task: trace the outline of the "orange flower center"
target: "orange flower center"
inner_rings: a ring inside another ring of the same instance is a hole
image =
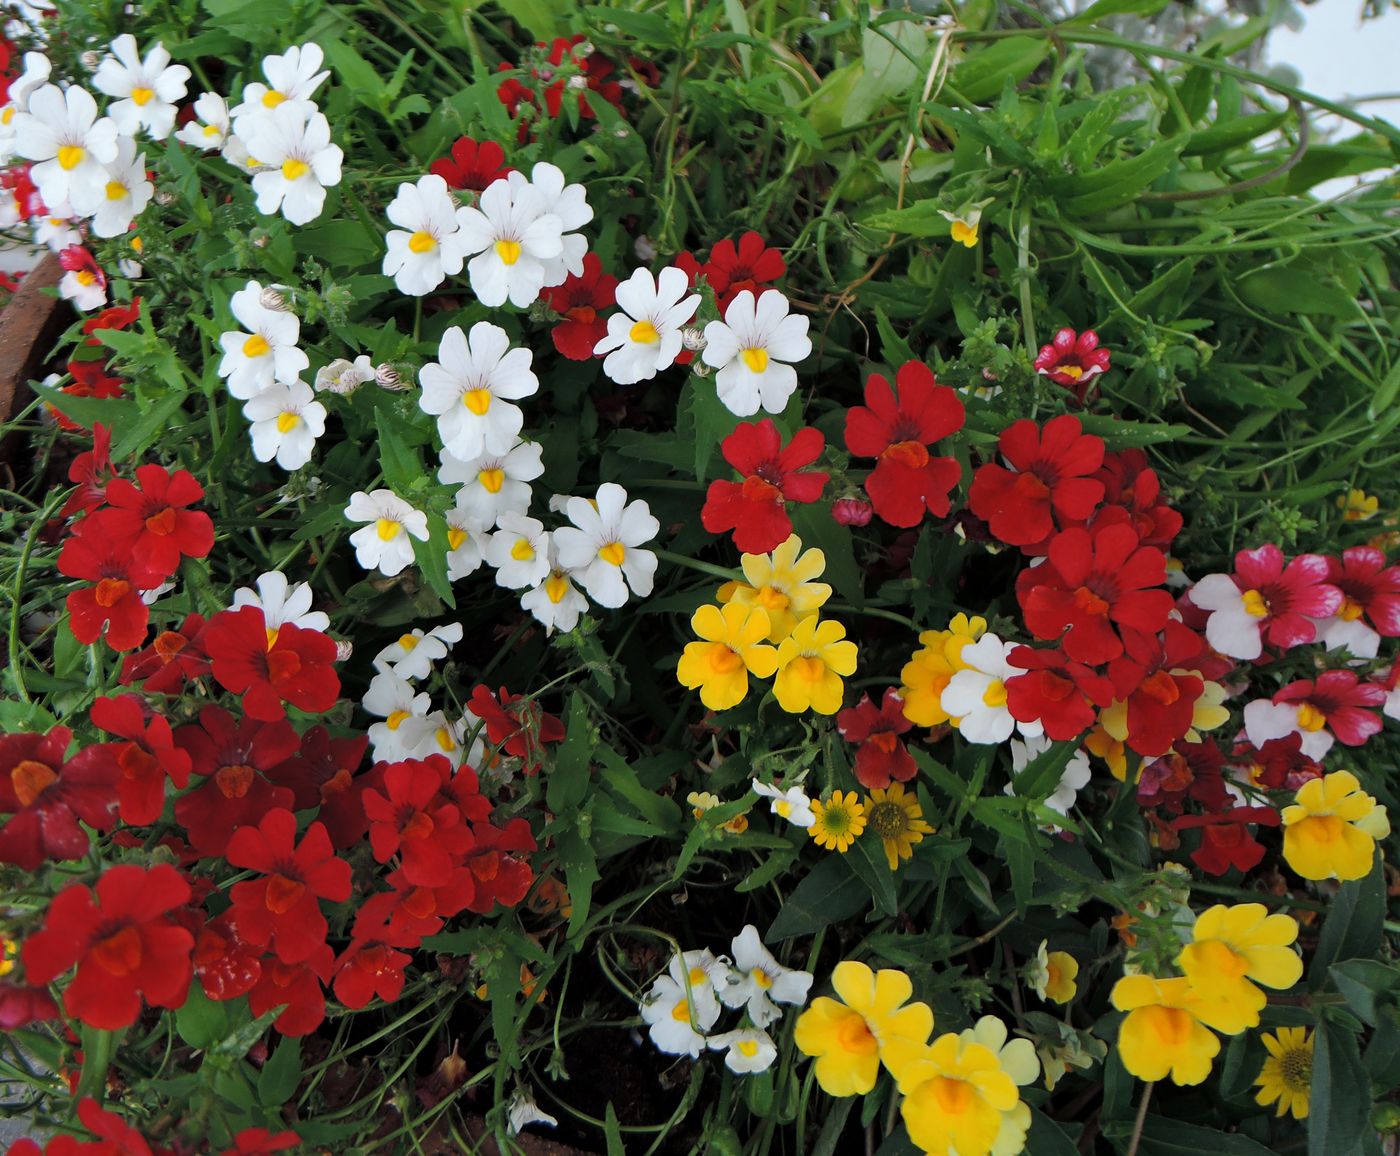
[[[893,731],[881,731],[871,735],[867,741],[877,749],[887,754],[893,753],[899,744],[899,737]]]
[[[172,631],[165,631],[158,635],[153,642],[153,647],[163,664],[167,664],[171,661],[184,649],[188,641],[183,635]]]
[[[218,769],[214,776],[215,784],[226,799],[237,799],[246,796],[255,778],[254,769],[250,766],[240,764],[224,766]]]
[[[871,1031],[867,1022],[859,1013],[852,1012],[840,1022],[836,1029],[836,1039],[842,1049],[847,1052],[860,1055],[871,1055],[878,1051],[878,1042]]]
[[[21,761],[11,769],[10,776],[13,789],[21,806],[27,807],[33,804],[40,794],[59,778],[58,774],[46,764],[27,759]]]
[[[431,817],[423,811],[416,811],[410,819],[403,827],[401,831],[401,838],[406,841],[411,840],[428,839],[436,827]]]
[[[1157,1006],[1141,1009],[1151,1029],[1164,1048],[1172,1049],[1178,1048],[1187,1042],[1191,1034],[1194,1019],[1185,1009]]]
[[[565,315],[569,320],[583,324],[592,324],[596,319],[596,310],[591,306],[584,305],[570,308]]]
[[[103,578],[97,584],[95,591],[95,599],[98,605],[105,609],[109,609],[116,605],[126,598],[130,591],[130,583],[124,579],[108,578]]]
[[[1337,612],[1337,616],[1344,621],[1353,621],[1361,617],[1364,612],[1364,606],[1348,596]]]
[[[1206,970],[1213,975],[1227,977],[1233,979],[1243,977],[1247,972],[1249,965],[1248,959],[1234,951],[1225,943],[1219,940],[1206,940],[1195,945]]]
[[[276,686],[295,677],[302,669],[301,660],[295,652],[287,650],[275,650],[268,653],[267,660],[269,674],[268,679],[272,685]]]
[[[94,945],[90,953],[97,964],[110,974],[117,977],[126,976],[140,966],[143,957],[142,942],[139,932],[133,926],[126,926]]]
[[[1258,618],[1268,617],[1270,611],[1269,603],[1260,591],[1251,589],[1244,592],[1241,597],[1244,608],[1249,615]]]
[[[970,1109],[976,1096],[975,1089],[966,1081],[939,1075],[931,1081],[931,1089],[933,1098],[941,1110],[948,1115],[960,1116]]]
[[[1140,691],[1164,706],[1169,705],[1177,701],[1180,696],[1180,690],[1173,678],[1166,671],[1158,671],[1144,680],[1140,687]]]
[[[176,511],[167,505],[145,519],[145,525],[148,531],[159,536],[166,536],[174,531],[176,524]]]
[[[1080,586],[1075,590],[1074,599],[1076,607],[1080,612],[1092,615],[1101,616],[1106,615],[1111,606],[1108,602],[1086,586]]]
[[[921,469],[928,464],[929,458],[927,447],[918,441],[908,440],[891,444],[881,453],[880,458],[893,461],[911,469]]]
[[[783,500],[782,490],[755,474],[745,478],[742,487],[742,495],[745,501],[754,502],[769,502],[778,503]]]
[[[732,673],[743,667],[743,658],[727,645],[720,643],[711,645],[710,654],[710,666],[715,673],[723,675]]]
[[[271,876],[268,880],[265,899],[266,908],[276,914],[283,914],[290,910],[302,897],[306,890],[305,884],[278,873]]]

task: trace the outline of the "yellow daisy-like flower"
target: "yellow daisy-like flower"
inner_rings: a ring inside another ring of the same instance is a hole
[[[837,791],[826,801],[814,800],[811,805],[815,820],[812,826],[807,830],[820,847],[845,853],[865,829],[867,821],[864,809],[853,792],[844,793]]]
[[[888,789],[872,789],[863,802],[867,827],[881,838],[891,872],[897,870],[901,860],[911,858],[913,846],[922,841],[925,835],[933,834],[935,829],[924,820],[920,804],[915,796],[906,792],[902,783],[894,782]]]
[[[741,568],[747,582],[726,583],[719,592],[720,602],[737,602],[761,607],[769,615],[770,627],[767,641],[778,644],[790,634],[799,621],[815,615],[832,594],[831,585],[812,581],[824,572],[826,558],[820,549],[810,549],[803,553],[801,539],[793,534],[770,554],[744,554],[741,558]]]
[[[960,1156],[990,1156],[1003,1129],[1003,1114],[1014,1112],[1020,1101],[1015,1081],[1003,1070],[996,1053],[984,1045],[949,1032],[925,1047],[908,1042],[891,1044],[887,1061],[904,1096],[901,1114],[913,1143],[926,1152],[956,1152]],[[1031,1121],[1027,1111],[1024,1123]]]
[[[1146,975],[1128,975],[1118,980],[1111,994],[1111,1001],[1116,1008],[1129,1013],[1120,1027],[1118,1044],[1120,1059],[1131,1074],[1144,1081],[1157,1081],[1169,1078],[1177,1085],[1194,1085],[1203,1082],[1209,1074],[1213,1058],[1220,1052],[1220,1040],[1197,1018],[1198,996],[1187,978],[1156,979]]]
[[[904,704],[903,709],[906,718],[919,726],[935,726],[948,721],[950,716],[941,708],[941,696],[954,674],[967,666],[961,660],[962,649],[978,640],[987,630],[986,619],[958,613],[950,622],[947,629],[924,631],[919,637],[922,647],[902,669],[900,694]]]
[[[1390,829],[1386,808],[1360,789],[1359,781],[1350,771],[1340,770],[1304,784],[1297,792],[1294,804],[1283,809],[1281,816],[1284,831],[1283,854],[1290,867],[1304,879],[1319,880],[1334,878],[1344,881],[1363,878],[1370,872],[1377,842],[1389,835]]]
[[[820,714],[833,715],[841,708],[844,686],[842,678],[854,674],[857,663],[857,647],[853,642],[845,641],[845,628],[838,622],[820,619],[814,615],[799,622],[777,648],[777,671],[773,691],[780,706],[789,713],[800,713],[810,708]]]
[[[1375,496],[1368,496],[1362,489],[1350,489],[1346,496],[1339,496],[1336,503],[1343,513],[1343,519],[1348,522],[1369,520],[1377,515],[1379,508],[1379,499]]]
[[[866,964],[845,960],[833,970],[832,983],[839,999],[818,996],[799,1017],[794,1028],[794,1043],[804,1055],[816,1058],[815,1073],[820,1087],[833,1097],[868,1093],[875,1085],[881,1058],[904,1045],[922,1049],[932,1031],[934,1016],[929,1006],[921,1002],[909,1003],[913,985],[906,973],[891,968],[874,972]]]
[[[1262,1033],[1260,1038],[1269,1053],[1255,1082],[1259,1087],[1255,1102],[1264,1106],[1277,1102],[1276,1113],[1280,1117],[1290,1113],[1299,1121],[1309,1116],[1314,1044],[1313,1033],[1302,1027],[1283,1027],[1274,1034]]]
[[[1302,960],[1291,947],[1298,935],[1298,922],[1286,914],[1272,914],[1259,902],[1231,906],[1215,905],[1202,912],[1195,922],[1192,942],[1185,946],[1176,960],[1203,1001],[1200,1018],[1216,1029],[1232,1035],[1257,1024],[1267,997],[1255,984],[1282,990],[1290,989],[1302,977]]]
[[[691,620],[692,628],[702,641],[687,644],[677,666],[677,676],[682,685],[692,689],[699,688],[701,700],[710,710],[723,710],[741,703],[748,691],[750,673],[761,678],[774,674],[778,657],[776,649],[763,643],[770,630],[768,615],[761,608],[732,603],[723,607],[708,605],[698,608]]]
[[[1041,941],[1036,956],[1028,965],[1026,975],[1027,981],[1039,997],[1060,1004],[1069,1003],[1077,993],[1076,979],[1080,968],[1074,957],[1063,951],[1047,952],[1048,941]]]

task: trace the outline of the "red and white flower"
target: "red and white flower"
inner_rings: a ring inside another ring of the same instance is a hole
[[[1282,650],[1313,641],[1317,632],[1312,620],[1329,617],[1340,609],[1345,599],[1340,589],[1331,583],[1332,565],[1326,557],[1313,554],[1299,555],[1285,566],[1284,554],[1277,546],[1270,544],[1251,550],[1240,551],[1236,556],[1234,574],[1207,574],[1188,591],[1191,603],[1211,613],[1206,625],[1206,638],[1215,649],[1231,657],[1250,660],[1260,657],[1265,643]]]

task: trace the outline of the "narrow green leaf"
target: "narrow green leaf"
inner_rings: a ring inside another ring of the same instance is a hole
[[[1365,878],[1343,884],[1332,901],[1323,924],[1308,974],[1308,984],[1315,991],[1326,985],[1331,965],[1341,960],[1373,958],[1379,954],[1386,906],[1385,886],[1381,861],[1378,855],[1370,873]]]
[[[1307,1151],[1308,1156],[1357,1156],[1362,1150],[1362,1143],[1368,1129],[1371,1108],[1370,1083],[1359,1057],[1355,1035],[1324,1020],[1319,1024],[1315,1035]]]

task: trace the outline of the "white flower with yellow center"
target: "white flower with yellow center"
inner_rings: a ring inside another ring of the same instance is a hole
[[[587,204],[585,187],[581,184],[567,184],[563,172],[553,164],[542,162],[533,165],[528,183],[518,170],[507,175],[513,195],[528,184],[538,196],[542,211],[559,218],[562,231],[561,241],[562,249],[559,256],[546,260],[544,286],[560,285],[571,275],[582,276],[588,245],[587,239],[577,231],[593,219],[595,211]]]
[[[158,42],[141,58],[135,38],[125,33],[111,42],[111,53],[102,60],[93,76],[93,86],[113,99],[106,111],[121,133],[131,136],[143,127],[153,139],[164,140],[174,126],[178,102],[185,97],[191,72],[186,66],[171,63],[171,54]]]
[[[327,188],[340,184],[343,151],[331,141],[331,130],[326,117],[317,111],[307,118],[297,104],[281,104],[268,115],[257,118],[243,138],[248,150],[263,168],[255,174],[252,181],[258,211],[266,216],[280,212],[292,225],[305,225],[319,216],[324,206]]]
[[[60,295],[63,299],[70,301],[78,310],[89,311],[102,307],[107,301],[107,280],[95,266],[90,267],[85,265],[66,271],[61,278],[58,287]]]
[[[146,178],[145,153],[137,154],[135,142],[129,137],[120,137],[118,143],[118,156],[106,169],[108,178],[103,197],[93,214],[92,231],[96,236],[106,238],[121,236],[127,232],[135,219],[145,208],[154,195],[154,185]]]
[[[262,63],[262,71],[268,83],[254,82],[245,85],[241,103],[231,111],[235,121],[235,131],[241,134],[259,118],[286,103],[301,107],[303,115],[308,116],[316,110],[314,94],[330,72],[321,69],[325,57],[322,50],[315,42],[288,48],[284,54],[266,56]]]
[[[385,576],[394,577],[414,561],[414,553],[411,538],[427,542],[429,535],[426,515],[386,488],[368,493],[360,491],[353,494],[344,512],[349,521],[369,523],[350,535],[349,541],[355,548],[358,562],[366,570],[379,569]]]
[[[1268,699],[1255,699],[1244,706],[1243,718],[1247,739],[1258,750],[1268,741],[1296,734],[1300,737],[1302,755],[1320,762],[1327,755],[1336,741],[1334,735],[1325,727],[1326,717],[1309,703],[1282,702],[1275,703]]]
[[[460,766],[466,755],[463,745],[466,729],[465,721],[450,722],[443,711],[431,711],[424,719],[422,725],[423,735],[409,753],[410,758],[424,759],[434,755],[445,756],[454,768]]]
[[[234,592],[232,608],[236,610],[246,605],[260,608],[263,612],[266,625],[273,639],[282,625],[290,624],[303,629],[325,632],[329,629],[329,617],[323,612],[311,610],[313,595],[310,585],[306,583],[289,584],[285,574],[278,571],[269,571],[259,576],[255,583],[256,588],[240,587]]]
[[[30,96],[27,111],[14,115],[15,153],[33,163],[29,174],[46,206],[69,203],[77,215],[90,216],[102,201],[107,181],[106,165],[116,160],[118,131],[110,117],[98,117],[94,97],[76,84],[65,90],[46,83]]]
[[[201,150],[221,149],[231,133],[230,113],[225,99],[217,93],[203,92],[193,104],[195,119],[175,131],[175,138],[185,144]]]
[[[737,1074],[752,1074],[765,1071],[771,1066],[777,1055],[776,1045],[766,1031],[755,1029],[740,1029],[709,1037],[706,1042],[710,1050],[726,1050],[725,1064],[728,1069]]]
[[[666,267],[655,279],[646,268],[639,268],[616,288],[616,303],[621,311],[609,317],[607,333],[594,347],[594,355],[605,355],[603,372],[615,383],[624,385],[650,379],[674,363],[683,346],[682,330],[693,318],[701,300],[700,295],[688,292],[689,282],[685,272],[675,267]]]
[[[308,356],[297,347],[301,325],[295,314],[283,309],[272,309],[263,304],[264,288],[257,281],[249,280],[244,288],[233,294],[230,305],[234,318],[245,328],[241,331],[227,331],[220,335],[219,343],[224,353],[217,371],[219,376],[226,379],[230,394],[238,400],[248,400],[275,382],[286,384],[296,381],[309,364]]]
[[[485,454],[507,454],[518,441],[524,414],[511,401],[536,394],[540,384],[531,370],[532,352],[524,347],[510,348],[508,333],[500,327],[485,321],[473,325],[468,336],[457,326],[448,327],[439,344],[439,361],[426,364],[418,373],[422,389],[418,403],[425,412],[438,416],[438,429],[446,450],[461,461],[469,461]]]
[[[761,409],[769,413],[781,413],[797,386],[797,374],[791,363],[805,359],[812,352],[808,317],[790,314],[787,298],[772,289],[764,291],[756,300],[752,291],[742,290],[729,305],[723,321],[711,321],[704,330],[706,344],[701,355],[705,363],[717,369],[715,382],[718,399],[736,416],[751,416]]]
[[[83,240],[82,232],[74,225],[68,206],[59,206],[49,210],[52,215],[34,219],[34,239],[36,245],[46,245],[51,251],[58,253],[73,245],[81,245]]]
[[[484,559],[484,551],[489,535],[484,527],[463,510],[453,508],[445,516],[447,528],[448,552],[446,556],[449,580],[454,582],[475,572],[481,565]]]
[[[494,526],[501,515],[508,512],[526,513],[532,500],[530,482],[543,475],[542,445],[518,440],[505,454],[486,454],[464,461],[447,450],[441,452],[441,467],[437,476],[442,483],[459,485],[455,505],[485,529]]]
[[[770,811],[796,826],[807,829],[815,823],[815,815],[812,809],[811,801],[802,786],[798,785],[783,789],[763,783],[756,779],[750,784],[756,794],[770,799]]]
[[[813,978],[811,973],[787,968],[780,964],[763,944],[756,927],[750,924],[731,942],[734,955],[733,966],[719,990],[719,997],[726,1007],[735,1008],[745,1006],[749,1018],[757,1027],[762,1028],[780,1018],[782,1013],[776,1005],[780,1003],[799,1007],[805,1004]]]
[[[275,460],[278,466],[290,472],[299,469],[311,459],[317,439],[325,433],[326,408],[316,399],[310,386],[298,380],[290,384],[275,383],[248,400],[243,407],[244,417],[251,422],[250,433],[255,458],[262,462]]]
[[[382,269],[385,276],[393,276],[399,292],[422,297],[437,288],[449,274],[459,274],[469,253],[456,216],[456,205],[443,178],[433,173],[419,178],[416,184],[402,183],[386,211],[389,220],[400,228],[388,231]]]
[[[47,83],[51,72],[51,64],[45,55],[39,52],[25,52],[24,57],[24,67],[21,75],[11,81],[8,94],[8,102],[0,106],[0,166],[8,165],[14,156],[16,141],[16,116],[27,111],[30,97],[36,91]]]
[[[550,572],[550,535],[539,520],[517,513],[506,513],[499,519],[499,528],[486,541],[483,551],[485,562],[496,570],[496,581],[500,586],[511,589],[524,589],[541,583]]]
[[[494,307],[504,304],[507,299],[518,308],[526,308],[538,299],[541,288],[547,283],[548,263],[563,255],[562,222],[557,215],[544,211],[541,194],[527,183],[513,185],[506,178],[493,182],[481,195],[477,206],[464,206],[455,211],[466,253],[475,254],[467,265],[472,290],[483,304]]]
[[[452,646],[461,641],[464,629],[460,623],[449,623],[437,626],[425,632],[422,628],[415,628],[381,650],[374,658],[373,665],[378,672],[388,671],[400,678],[412,681],[427,678],[431,673],[434,662],[446,657]]]
[[[367,712],[384,720],[369,727],[368,732],[374,761],[397,761],[405,758],[429,736],[433,728],[428,718],[431,702],[428,693],[418,693],[410,682],[384,671],[374,676],[360,704]]]
[[[1037,737],[1044,732],[1040,722],[1020,723],[1008,711],[1005,681],[1023,672],[1009,663],[1008,657],[1018,644],[1005,641],[988,632],[975,642],[963,648],[960,657],[966,668],[955,672],[941,696],[941,709],[948,714],[967,741],[980,744],[998,744],[1008,739],[1018,729],[1023,737]]]
[[[560,567],[573,573],[589,598],[603,606],[616,609],[626,603],[630,586],[631,593],[643,598],[652,592],[657,559],[652,551],[638,548],[655,537],[661,527],[644,500],[629,502],[624,487],[612,482],[599,486],[595,501],[571,496],[566,505],[566,515],[573,526],[557,529],[554,534]]]
[[[639,1009],[643,1020],[649,1025],[648,1033],[654,1045],[663,1053],[698,1058],[706,1048],[706,1033],[719,1016],[720,1009],[710,988],[708,1002],[689,996],[684,986],[668,975],[658,978],[643,998]],[[696,997],[702,989],[695,988]]]
[[[557,549],[551,536],[549,572],[539,584],[521,596],[521,606],[545,626],[548,635],[557,630],[567,633],[576,628],[580,616],[587,611],[589,604],[586,597],[574,586],[571,574],[557,565]]]

